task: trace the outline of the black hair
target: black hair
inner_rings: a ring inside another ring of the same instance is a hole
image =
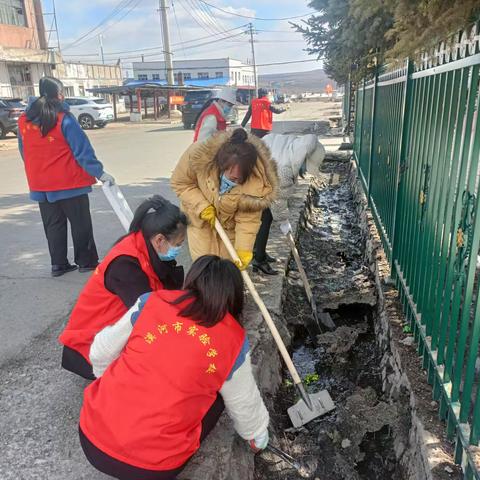
[[[184,213],[176,206],[166,199],[159,195],[155,195],[142,202],[136,210],[129,229],[130,233],[142,231],[145,238],[149,239],[155,235],[162,234],[168,239],[174,236],[178,233],[180,228],[186,227],[188,222]]]
[[[212,105],[212,103],[217,99],[215,98],[209,98],[202,107],[195,119],[193,123],[193,128],[195,129],[200,118],[204,111]]]
[[[39,120],[40,124],[40,130],[43,137],[45,137],[55,126],[57,122],[57,116],[63,109],[62,102],[59,97],[63,91],[63,85],[61,81],[52,77],[42,77],[39,83],[40,96],[29,108],[26,113],[28,120],[32,121]]]
[[[244,129],[240,128],[234,130],[228,141],[223,144],[215,155],[214,161],[221,173],[225,172],[229,167],[235,164],[239,164],[242,174],[242,179],[241,183],[245,182],[247,178],[251,175],[256,164],[258,153],[254,145],[248,141],[248,134]]]
[[[245,300],[243,279],[239,270],[232,262],[214,255],[206,255],[197,259],[191,267],[185,279],[184,288],[187,291],[171,304],[176,305],[193,298],[180,312],[180,316],[189,318],[206,327],[211,327],[219,323],[229,312],[237,321],[241,320]]]

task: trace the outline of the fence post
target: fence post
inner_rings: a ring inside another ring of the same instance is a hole
[[[367,193],[368,205],[371,206],[371,195],[370,197],[371,189],[372,172],[373,148],[375,132],[375,122],[376,106],[377,94],[378,72],[378,66],[375,58],[375,69],[373,89],[372,109],[371,114],[372,122],[370,138],[370,152],[369,156],[368,177],[368,189]]]
[[[357,166],[360,173],[360,162],[361,152],[363,140],[363,128],[364,116],[365,94],[365,78],[363,78],[362,83],[362,99],[361,114],[359,128],[358,137],[359,139],[356,157]],[[357,137],[357,132],[355,127],[353,132],[354,136],[354,142]],[[358,107],[358,103],[359,89],[357,89],[357,107]],[[358,114],[358,109],[356,107],[355,118],[356,118]]]
[[[410,113],[412,90],[412,85],[411,74],[413,70],[413,63],[409,57],[406,61],[406,78],[404,88],[404,95],[402,109],[402,126],[401,135],[399,143],[399,150],[395,184],[396,186],[394,202],[393,222],[391,243],[392,247],[392,252],[390,262],[390,274],[393,279],[396,277],[396,272],[394,267],[394,263],[398,249],[397,244],[397,237],[398,231],[397,216],[400,203],[399,198],[399,194],[402,171],[402,166],[407,161],[406,152],[408,141],[408,120]]]

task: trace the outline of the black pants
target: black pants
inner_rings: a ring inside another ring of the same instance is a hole
[[[53,203],[47,202],[39,202],[39,206],[50,253],[52,265],[63,266],[68,264],[67,251],[67,219],[70,223],[74,249],[74,262],[81,267],[96,265],[98,262],[98,256],[93,236],[93,230],[89,206],[89,199],[87,194],[75,197],[57,201]]]
[[[273,220],[273,217],[270,209],[265,209],[262,213],[261,221],[261,225],[256,237],[254,248],[254,258],[256,262],[260,263],[265,262],[266,258],[266,248],[268,241],[270,230],[271,225]]]
[[[96,378],[93,372],[92,365],[88,363],[86,359],[82,355],[76,351],[64,345],[62,355],[62,367],[67,370],[80,376],[88,380],[95,380]]]
[[[270,130],[256,129],[251,128],[251,134],[257,136],[257,137],[262,138],[266,135],[272,132],[268,131]]]
[[[83,450],[89,462],[97,469],[120,480],[174,480],[186,466],[188,462],[174,470],[164,471],[156,471],[139,468],[117,460],[101,451],[89,441],[79,427],[80,442]],[[222,397],[218,394],[216,400],[206,414],[202,421],[202,430],[200,440],[201,443],[214,427],[224,409],[224,403]]]

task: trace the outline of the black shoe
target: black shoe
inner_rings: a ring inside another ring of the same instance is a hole
[[[252,263],[253,271],[254,273],[258,273],[259,270],[263,272],[264,274],[269,275],[278,275],[279,272],[273,269],[270,264],[266,261],[262,262],[261,263],[254,260]]]
[[[98,267],[98,263],[94,265],[81,266],[79,267],[79,271],[80,273],[84,273],[88,272],[93,271]]]
[[[52,265],[51,273],[52,277],[58,277],[70,272],[74,271],[78,268],[77,265],[67,264],[65,265]]]
[[[276,263],[277,259],[271,256],[267,253],[265,257],[266,262],[271,263]]]

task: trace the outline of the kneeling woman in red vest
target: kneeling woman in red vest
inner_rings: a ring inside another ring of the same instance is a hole
[[[85,286],[73,310],[68,323],[58,340],[64,345],[62,361],[63,367],[88,379],[94,379],[89,355],[90,347],[94,337],[101,329],[118,321],[142,294],[161,289],[178,289],[182,287],[184,278],[183,267],[177,266],[175,259],[178,254],[186,236],[187,219],[179,208],[160,196],[155,195],[141,204],[137,209],[130,227],[130,233],[118,241],[98,267]]]
[[[252,373],[248,340],[240,324],[244,303],[244,286],[240,271],[228,260],[223,260],[216,256],[202,256],[192,265],[182,291],[158,291],[143,295],[138,301],[116,324],[106,328],[96,335],[90,354],[94,371],[99,378],[86,389],[80,417],[80,438],[83,450],[91,464],[101,471],[121,480],[174,480],[216,423],[224,407],[233,420],[235,429],[255,451],[267,447],[269,418]]]

